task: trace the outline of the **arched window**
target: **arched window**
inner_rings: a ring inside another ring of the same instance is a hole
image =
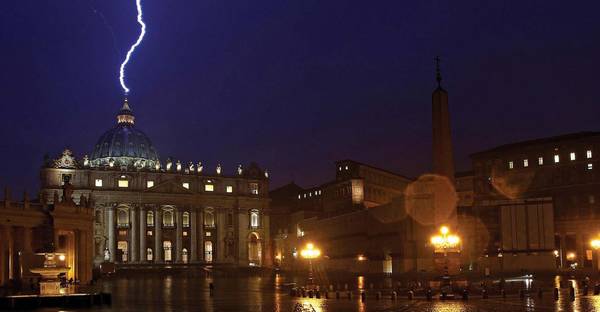
[[[148,211],[146,215],[146,218],[147,226],[154,226],[154,215],[153,211]]]
[[[254,228],[258,228],[259,226],[259,214],[257,210],[254,210],[250,211],[250,227]]]
[[[207,227],[213,227],[215,226],[214,213],[211,211],[205,211],[204,218],[204,225]]]
[[[127,227],[129,224],[129,218],[128,211],[125,209],[118,209],[117,218],[117,223],[119,227]]]
[[[146,253],[146,260],[149,261],[153,261],[153,252],[152,248],[147,248]]]
[[[170,227],[174,226],[173,210],[164,210],[163,215],[163,226],[168,227]]]
[[[205,241],[204,244],[204,252],[205,256],[204,258],[205,262],[209,263],[212,262],[213,258],[212,256],[213,254],[213,246],[211,241]]]
[[[183,227],[189,227],[190,225],[190,216],[189,212],[183,212],[182,217],[182,221]]]

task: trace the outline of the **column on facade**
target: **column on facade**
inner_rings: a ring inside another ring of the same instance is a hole
[[[139,248],[139,262],[146,262],[147,259],[146,250],[146,207],[143,206],[139,208]]]
[[[198,261],[197,250],[198,250],[197,245],[197,235],[198,231],[197,224],[198,224],[197,219],[197,213],[195,208],[192,208],[192,209],[190,213],[191,222],[190,226],[191,226],[190,230],[191,234],[190,242],[190,261],[192,262],[196,262]]]
[[[24,229],[24,247],[23,251],[27,254],[31,254],[33,252],[32,249],[32,228],[26,227]]]
[[[137,212],[138,208],[134,206],[130,208],[130,213],[131,217],[130,218],[131,222],[130,237],[131,237],[130,242],[131,246],[129,247],[131,255],[130,262],[137,262],[138,260],[138,237],[139,237]]]
[[[110,262],[114,262],[115,260],[116,251],[115,232],[115,207],[111,206],[107,208],[107,222],[106,222],[108,229],[108,247],[110,258]]]
[[[154,226],[155,230],[155,246],[153,255],[155,263],[163,263],[162,229],[162,211],[161,207],[157,207],[155,211],[155,222]]]
[[[182,218],[183,209],[179,207],[178,206],[175,212],[176,214],[176,241],[175,245],[176,250],[175,259],[176,262],[182,262],[182,233],[183,229]]]
[[[0,286],[1,286],[7,283],[8,279],[7,275],[6,273],[8,268],[8,264],[6,260],[7,241],[6,236],[6,227],[2,225],[0,225],[0,236],[4,238],[0,240]]]

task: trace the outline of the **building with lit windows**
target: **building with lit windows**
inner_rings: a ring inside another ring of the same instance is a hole
[[[600,232],[600,208],[597,201],[600,195],[600,175],[596,172],[599,166],[598,159],[600,148],[600,132],[582,132],[507,144],[471,155],[474,172],[473,179],[475,199],[472,208],[462,214],[480,220],[480,230],[474,230],[480,239],[474,241],[481,253],[491,257],[501,256],[505,262],[517,255],[538,256],[532,267],[546,266],[568,268],[593,268],[593,250],[590,245],[591,239],[596,238]],[[546,260],[539,261],[543,254]]]
[[[94,232],[92,239],[94,247],[93,261],[97,264],[107,261],[124,264],[208,263],[241,266],[259,266],[270,265],[269,224],[268,173],[253,163],[227,171],[219,165],[207,169],[201,162],[195,163],[169,159],[161,161],[150,139],[136,127],[134,115],[126,100],[117,115],[117,124],[101,136],[93,148],[91,156],[76,157],[67,149],[56,160],[47,159],[41,171],[42,194],[51,199],[67,180],[72,184],[76,201],[81,196],[93,198]]]

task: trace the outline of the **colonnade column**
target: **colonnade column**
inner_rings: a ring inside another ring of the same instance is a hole
[[[159,207],[157,207],[155,213],[155,222],[154,226],[155,230],[155,240],[154,257],[155,263],[163,263],[162,228],[162,209]]]
[[[182,218],[182,214],[183,212],[181,208],[177,207],[176,212],[175,210],[176,216],[176,241],[175,245],[176,249],[175,261],[178,263],[182,262],[182,233],[183,229]]]
[[[115,207],[111,206],[107,208],[107,215],[108,237],[108,251],[109,249],[110,262],[114,262],[115,260],[115,255],[116,251],[115,249],[116,245],[115,240]]]
[[[139,247],[140,245],[139,252],[139,262],[146,262],[147,259],[146,250],[146,207],[142,205],[139,209],[139,240],[140,238]]]
[[[131,244],[130,248],[131,256],[130,262],[137,262],[138,260],[138,243],[139,237],[137,213],[136,214],[138,207],[133,206],[132,208],[131,206],[131,218],[130,216],[131,223],[131,227],[130,231],[131,235]]]
[[[196,262],[198,261],[197,250],[197,234],[198,230],[197,225],[198,224],[197,219],[197,213],[196,211],[193,207],[190,213],[191,222],[190,227],[191,225],[191,237],[190,242],[191,248],[190,246],[191,257],[190,262]]]

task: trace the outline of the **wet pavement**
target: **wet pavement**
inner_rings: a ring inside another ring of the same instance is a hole
[[[600,296],[576,296],[575,301],[570,300],[567,289],[563,289],[559,300],[555,301],[549,287],[540,299],[535,293],[522,298],[517,294],[511,294],[505,299],[495,295],[486,300],[474,294],[469,301],[456,300],[446,301],[437,300],[427,301],[422,298],[409,301],[405,296],[399,296],[397,300],[392,300],[389,295],[377,300],[373,291],[363,302],[357,294],[351,300],[342,295],[340,299],[335,299],[335,293],[330,293],[330,299],[305,298],[290,296],[288,285],[302,280],[302,278],[266,273],[217,272],[207,275],[203,270],[177,271],[161,271],[127,272],[102,280],[97,286],[99,290],[112,293],[113,306],[88,309],[77,309],[72,311],[204,311],[211,312],[215,311],[300,312],[308,311],[315,312],[344,311],[438,311],[442,312],[459,311],[600,311]],[[62,309],[43,309],[42,311],[66,311]],[[210,283],[214,284],[214,292],[210,291]]]

